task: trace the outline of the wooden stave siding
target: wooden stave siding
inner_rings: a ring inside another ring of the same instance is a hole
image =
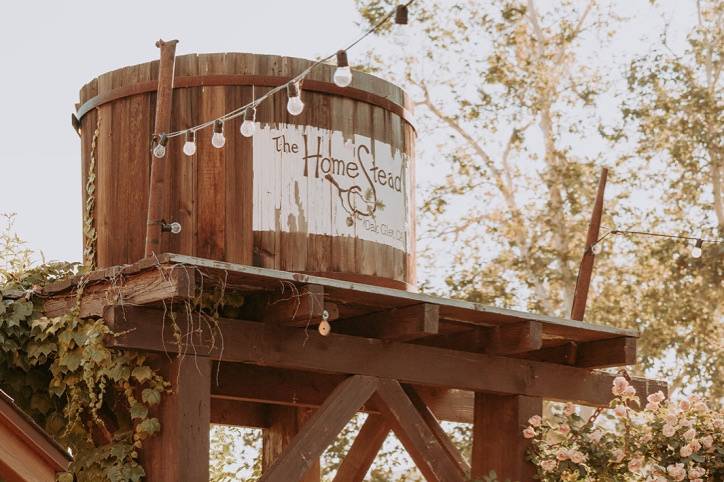
[[[171,252],[269,268],[309,273],[414,290],[415,280],[414,151],[415,129],[399,116],[381,107],[336,95],[304,91],[305,111],[295,118],[286,112],[286,95],[281,92],[257,107],[257,121],[308,125],[362,135],[385,142],[407,154],[410,160],[412,219],[408,253],[378,243],[352,238],[278,232],[252,232],[252,140],[241,137],[238,132],[241,119],[229,121],[225,124],[226,146],[219,151],[210,145],[211,128],[197,133],[197,153],[190,157],[182,154],[183,136],[170,140],[167,149],[166,175],[173,179],[171,193],[164,201],[165,211],[185,228],[178,236],[163,235],[161,252]],[[88,112],[81,120],[83,203],[86,199],[85,185],[92,135],[98,121],[100,130],[96,155],[96,198],[97,262],[100,267],[131,263],[143,257],[151,141],[155,108],[155,91],[116,99]],[[227,74],[290,76],[308,66],[310,61],[286,57],[234,53],[230,54],[191,54],[176,57],[175,77]],[[175,88],[173,98],[172,130],[181,130],[227,112],[253,99],[251,86],[228,85]],[[158,60],[107,72],[85,85],[80,91],[80,103],[124,86],[155,80],[158,74]],[[381,96],[411,111],[414,106],[400,87],[367,74],[356,73],[351,86]],[[311,73],[307,79],[329,82],[334,68],[325,64]],[[257,98],[271,87],[256,87]]]

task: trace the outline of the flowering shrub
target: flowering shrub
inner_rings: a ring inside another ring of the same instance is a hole
[[[698,396],[692,396],[676,404],[666,400],[662,392],[649,395],[643,410],[639,410],[641,402],[626,377],[620,376],[614,380],[612,391],[614,398],[610,406],[614,415],[599,421],[600,409],[588,421],[580,418],[572,404],[567,404],[563,412],[545,420],[536,415],[529,420],[529,426],[523,430],[523,436],[533,441],[529,456],[538,469],[537,478],[543,481],[569,481],[573,482],[592,481],[641,481],[650,482],[683,481],[696,482],[724,480],[724,412],[710,409]]]

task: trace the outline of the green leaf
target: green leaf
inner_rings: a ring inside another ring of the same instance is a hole
[[[145,420],[138,425],[138,430],[146,436],[152,435],[160,431],[160,424],[157,418],[151,418]]]
[[[145,418],[148,414],[148,410],[146,406],[140,403],[136,403],[131,407],[130,412],[131,418],[136,419],[140,419]]]
[[[161,395],[159,391],[151,388],[147,388],[142,391],[142,398],[143,402],[149,405],[157,405],[161,399]]]
[[[82,351],[79,347],[69,352],[66,352],[60,359],[60,365],[68,368],[70,372],[77,370],[81,364],[82,358]]]
[[[153,376],[153,372],[151,368],[147,366],[139,366],[134,368],[131,375],[137,380],[142,383],[149,379]]]
[[[74,482],[74,477],[71,473],[67,472],[58,475],[57,480],[57,482]]]

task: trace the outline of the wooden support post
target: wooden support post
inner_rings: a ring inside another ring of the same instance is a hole
[[[157,158],[150,153],[151,162],[146,234],[145,251],[146,258],[154,254],[161,254],[161,221],[164,217],[164,204],[167,197],[170,193],[169,184],[170,180],[166,178],[167,157]],[[158,136],[169,132],[171,125],[172,97],[174,79],[175,55],[177,40],[167,41],[160,40],[155,44],[160,50],[160,57],[157,94],[156,99],[156,112],[154,128],[154,135]]]
[[[286,406],[270,406],[267,415],[268,426],[263,430],[262,461],[262,470],[265,474],[277,459],[281,456],[313,412],[309,409]],[[321,469],[319,457],[316,457],[309,465],[299,482],[321,482]]]
[[[439,306],[426,303],[422,303],[401,308],[397,308],[389,310],[338,321],[334,326],[334,332],[336,333],[398,341],[406,341],[437,334],[439,326]]]
[[[318,411],[316,411],[284,450],[283,454],[269,467],[261,477],[260,482],[284,482],[299,481],[315,462],[359,409],[370,397],[378,387],[378,380],[374,378],[356,375],[348,378],[335,389]]]
[[[608,168],[603,168],[599,181],[597,193],[587,236],[585,248],[578,275],[571,312],[571,319],[576,320],[583,320],[585,312],[588,293],[590,285],[594,263],[595,256],[591,248],[599,238],[601,220],[603,212],[604,197],[608,172]]]
[[[160,372],[172,385],[172,393],[163,395],[161,405],[154,411],[160,422],[161,432],[145,442],[141,459],[146,472],[146,481],[153,482],[177,481],[182,482],[209,481],[209,444],[211,361],[205,357],[189,355],[182,359],[177,357],[170,360],[165,356],[160,356],[157,362]]]
[[[497,474],[498,480],[525,481],[533,480],[535,469],[533,465],[527,461],[526,454],[529,444],[522,434],[522,430],[527,426],[527,420],[533,415],[542,413],[542,398],[511,395],[505,396],[483,393],[475,393],[475,413],[473,430],[472,479],[481,479],[493,469]]]
[[[397,381],[386,379],[380,379],[377,393],[382,408],[392,425],[394,431],[424,476],[430,481],[449,482],[462,481],[466,480],[464,471],[448,453]]]
[[[334,482],[362,482],[390,431],[390,426],[386,419],[381,415],[369,415],[356,437],[350,449],[344,458],[334,478]]]

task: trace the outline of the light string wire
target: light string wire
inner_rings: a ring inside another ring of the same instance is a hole
[[[724,243],[724,239],[710,239],[685,235],[677,235],[661,233],[641,231],[613,229],[608,231],[590,246],[593,246],[598,244],[611,235],[625,235],[644,236],[665,238],[672,239],[678,239],[690,241],[695,241],[703,243],[716,244]]]
[[[181,136],[190,131],[195,133],[213,125],[218,121],[226,122],[235,118],[242,116],[247,109],[254,108],[270,97],[281,91],[286,89],[289,85],[302,82],[309,73],[318,66],[336,56],[338,49],[335,52],[325,57],[320,58],[311,65],[295,76],[286,82],[272,89],[258,99],[254,99],[249,103],[224,114],[221,116],[192,127],[177,131],[161,134],[168,139]],[[342,50],[347,51],[354,47],[370,35],[376,32],[390,20],[400,6],[407,8],[417,0],[408,0],[407,2],[394,7],[376,24]]]

